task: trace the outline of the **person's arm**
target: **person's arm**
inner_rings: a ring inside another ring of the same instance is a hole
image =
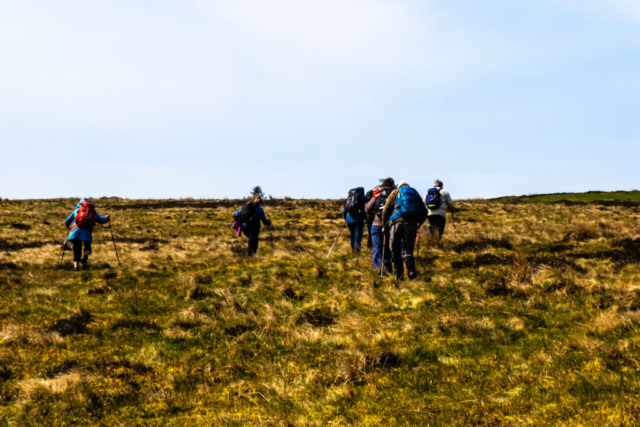
[[[97,223],[101,224],[105,224],[105,223],[109,222],[109,216],[101,216],[96,210]]]
[[[260,207],[258,207],[257,211],[259,218],[265,226],[271,226],[271,221],[267,219],[264,210]]]
[[[398,192],[398,190],[396,189],[389,195],[382,213],[383,226],[386,227],[387,224],[395,209],[396,200]]]
[[[69,217],[65,220],[65,224],[68,229],[72,224],[75,218],[77,210],[73,212],[72,212]]]
[[[374,213],[378,195],[375,195],[377,196],[371,198],[371,199],[365,206],[365,212],[369,214],[370,214]]]
[[[454,203],[451,197],[450,193],[447,192],[446,198],[447,200],[447,204],[449,208],[449,209],[452,213],[454,210]]]

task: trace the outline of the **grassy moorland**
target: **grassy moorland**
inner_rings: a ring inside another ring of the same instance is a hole
[[[640,203],[572,204],[514,203],[508,200],[462,202],[457,217],[457,237],[450,228],[441,243],[431,242],[423,232],[419,263],[420,279],[398,283],[392,278],[381,279],[371,268],[366,251],[357,268],[344,235],[329,261],[324,258],[340,226],[340,202],[316,200],[273,200],[264,207],[274,221],[275,255],[265,239],[256,258],[243,258],[245,240],[236,238],[229,224],[235,201],[141,201],[98,199],[99,212],[110,211],[123,266],[118,269],[107,228],[95,230],[93,269],[71,273],[69,252],[63,269],[58,267],[65,230],[62,223],[77,200],[1,201],[0,211],[0,425],[377,425],[638,425],[640,421],[639,381],[640,355]]]
[[[635,190],[633,191],[622,191],[610,192],[594,191],[583,193],[567,193],[541,194],[511,197],[505,197],[495,200],[507,201],[513,203],[558,203],[562,204],[583,203],[593,203],[606,205],[610,204],[613,206],[621,206],[617,202],[626,201],[630,202],[630,206],[635,206],[635,202],[640,202],[640,191]]]

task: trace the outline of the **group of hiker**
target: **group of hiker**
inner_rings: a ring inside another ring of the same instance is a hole
[[[350,190],[342,212],[350,231],[351,249],[357,252],[361,250],[364,226],[367,225],[370,240],[367,245],[372,248],[372,262],[374,270],[380,268],[382,273],[395,273],[397,279],[403,279],[405,266],[408,277],[413,280],[417,275],[413,253],[416,240],[419,238],[419,231],[424,223],[428,220],[430,233],[437,238],[441,238],[445,228],[447,211],[453,212],[454,204],[449,192],[444,190],[442,181],[436,180],[433,188],[429,189],[424,199],[404,180],[396,185],[392,178],[381,179],[381,184],[365,194],[364,188],[360,187]]]
[[[372,249],[372,263],[374,269],[381,268],[381,274],[394,272],[397,279],[401,280],[404,276],[404,267],[406,267],[409,279],[414,279],[417,275],[413,253],[415,244],[424,223],[428,221],[430,233],[436,238],[441,238],[445,229],[447,211],[453,212],[454,204],[449,192],[444,190],[442,181],[436,180],[424,198],[404,180],[396,184],[392,178],[380,179],[380,184],[365,194],[363,186],[350,190],[342,210],[342,215],[350,233],[350,245],[352,250],[360,254],[366,224],[368,235],[367,245]],[[66,219],[65,224],[69,229],[68,241],[73,244],[73,255],[74,271],[78,271],[81,263],[86,269],[91,249],[93,227],[97,224],[104,224],[110,221],[109,215],[101,216],[90,201],[83,197],[77,205],[75,211]],[[258,248],[261,223],[270,228],[272,223],[266,216],[262,206],[262,197],[258,195],[251,198],[235,213],[233,227],[239,236],[243,233],[248,239],[246,255],[251,256],[256,254]]]

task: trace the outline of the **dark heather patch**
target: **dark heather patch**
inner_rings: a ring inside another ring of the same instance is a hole
[[[141,251],[155,251],[159,250],[159,247],[157,243],[153,242],[150,243],[146,245],[148,246],[145,246],[139,249]]]
[[[85,310],[81,310],[80,313],[74,314],[68,318],[57,320],[48,330],[59,332],[63,336],[72,334],[87,333],[87,325],[93,320],[93,316]]]
[[[287,299],[290,300],[301,300],[305,297],[304,296],[303,294],[296,294],[294,290],[290,287],[286,287],[282,292],[282,296]]]
[[[239,325],[228,328],[225,329],[225,333],[226,335],[231,337],[235,337],[239,336],[248,331],[252,328],[246,325]]]
[[[14,263],[10,262],[6,262],[4,263],[0,263],[0,270],[15,270],[20,269],[20,267]]]
[[[105,273],[103,276],[104,279],[106,280],[110,279],[114,279],[118,277],[118,273],[114,272],[108,272],[110,273]]]
[[[591,205],[609,207],[640,207],[640,201],[626,200],[601,200],[585,202],[579,201],[560,200],[550,203],[557,204],[567,206],[578,206]]]
[[[20,223],[12,223],[11,226],[12,228],[20,230],[29,230],[33,227],[31,225]]]
[[[112,291],[112,290],[109,286],[105,285],[100,285],[88,290],[88,294],[91,295],[99,295],[108,293]]]
[[[468,240],[454,246],[454,250],[458,253],[469,251],[478,251],[486,249],[490,247],[495,248],[501,248],[510,250],[513,249],[512,243],[505,239],[480,239],[478,240]]]
[[[308,323],[314,326],[319,327],[326,327],[335,324],[335,317],[330,311],[322,309],[314,309],[307,312],[301,317],[298,319],[297,324]]]
[[[586,274],[587,270],[574,262],[566,255],[559,256],[551,256],[547,257],[541,256],[531,256],[526,258],[527,261],[535,267],[538,267],[544,265],[554,268],[570,267],[576,271],[582,274]]]
[[[375,368],[391,368],[396,367],[400,365],[400,357],[394,353],[388,352],[384,352],[379,355],[371,356],[367,357],[366,362],[368,366]]]
[[[23,249],[38,248],[49,245],[60,245],[60,242],[47,241],[25,242],[11,242],[4,239],[0,238],[0,250],[9,252],[14,251],[18,251]]]
[[[206,293],[200,287],[196,287],[190,292],[189,297],[189,299],[194,300],[201,300],[205,298],[206,297]]]
[[[483,266],[496,265],[504,265],[509,264],[513,262],[513,257],[509,256],[504,258],[496,256],[492,254],[483,254],[475,257],[474,259],[470,260],[453,261],[451,264],[453,269],[474,268],[478,268]]]
[[[507,286],[506,279],[502,278],[503,279],[493,278],[486,281],[485,284],[485,292],[490,295],[495,296],[508,296],[512,294],[513,290]]]
[[[598,259],[600,260],[609,259],[618,267],[623,267],[632,264],[640,263],[640,238],[636,239],[626,238],[628,239],[619,240],[612,243],[614,249],[595,252],[593,253],[584,253],[574,254],[574,258],[591,259]]]

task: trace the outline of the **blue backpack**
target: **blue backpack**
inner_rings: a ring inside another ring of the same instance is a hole
[[[404,219],[410,221],[418,221],[419,219],[421,200],[420,196],[416,190],[407,186],[398,188],[398,195],[396,199],[396,207],[389,221],[394,221],[402,217]]]
[[[439,209],[442,204],[441,196],[440,193],[440,189],[436,188],[432,188],[428,190],[426,204],[428,209],[432,210]]]

